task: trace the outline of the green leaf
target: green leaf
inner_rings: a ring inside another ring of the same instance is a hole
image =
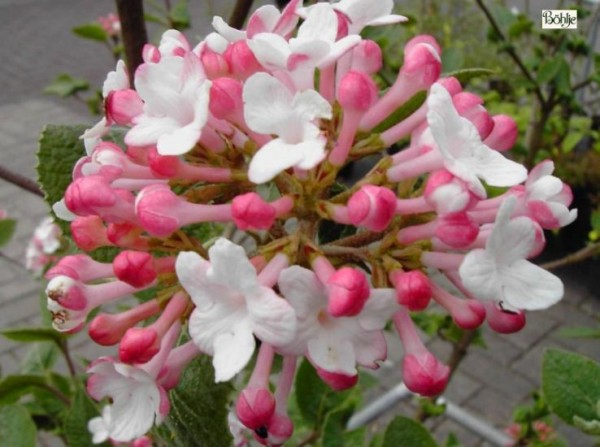
[[[575,427],[579,429],[588,434],[598,436],[600,435],[600,420],[587,421],[575,415],[573,421]]]
[[[592,360],[581,355],[555,349],[551,349],[544,353],[542,369],[542,388],[548,404],[557,415],[567,423],[573,425],[575,415],[582,420],[593,421],[599,417],[596,411],[597,402],[600,401],[600,365]]]
[[[455,47],[450,47],[442,53],[442,69],[444,72],[451,71],[458,71],[464,66],[465,60],[463,50]]]
[[[328,413],[325,419],[322,434],[322,447],[361,447],[365,446],[366,428],[361,428],[350,431],[346,431],[346,425],[354,410],[354,405],[350,404],[334,410]]]
[[[334,391],[320,379],[314,368],[308,361],[304,360],[298,370],[295,382],[295,390],[297,405],[304,419],[313,426],[320,425],[328,413],[333,410],[339,408],[347,401],[357,399],[358,387],[345,391],[341,392]]]
[[[32,374],[28,374],[26,375],[10,375],[3,378],[0,382],[0,404],[16,402],[19,398],[31,392],[32,388],[39,387],[44,388],[48,385],[46,378],[40,375]]]
[[[396,124],[402,121],[413,113],[425,102],[427,95],[427,91],[419,91],[387,117],[385,120],[373,129],[372,133],[376,134],[384,131],[390,128]]]
[[[59,354],[58,344],[47,342],[45,343],[38,343],[33,345],[27,352],[21,364],[21,373],[30,374],[44,373],[44,372],[52,369],[58,358]]]
[[[447,438],[445,445],[445,447],[462,447],[462,445],[457,437],[454,433],[450,433]]]
[[[87,39],[101,42],[105,42],[109,39],[109,35],[99,23],[92,23],[74,27],[72,30],[73,33],[80,37]]]
[[[16,404],[4,405],[0,406],[0,440],[4,446],[17,447],[36,447],[36,435],[37,429],[27,410],[22,405]]]
[[[87,90],[89,88],[89,84],[85,79],[74,78],[70,75],[66,73],[61,73],[42,91],[46,94],[56,95],[64,98],[73,95],[78,92]]]
[[[437,447],[436,443],[424,426],[413,420],[402,416],[398,416],[389,424],[384,437],[383,447],[397,447],[401,446],[420,447]]]
[[[71,408],[66,411],[62,416],[63,430],[67,440],[68,447],[87,447],[92,445],[92,438],[87,426],[89,420],[99,415],[98,410],[87,394],[82,386],[78,383],[72,403]],[[101,445],[108,445],[107,442]]]
[[[42,132],[37,155],[38,163],[37,168],[38,182],[45,194],[45,200],[51,206],[62,199],[65,191],[72,179],[72,171],[75,164],[85,153],[83,142],[80,138],[87,126],[63,126],[49,125]],[[65,234],[70,234],[68,223],[57,218],[57,222]]]
[[[572,338],[600,338],[600,328],[582,327],[572,327],[563,329],[559,332],[559,336],[563,337]]]
[[[189,365],[184,372],[178,387],[170,392],[171,409],[168,417],[156,430],[159,436],[171,447],[206,446],[226,446],[231,444],[231,437],[227,422],[229,395],[232,390],[230,383],[214,383],[214,370],[211,363],[211,358],[204,356],[200,356]]]
[[[454,77],[463,85],[472,79],[480,77],[488,77],[492,75],[496,74],[496,71],[490,69],[484,68],[469,68],[450,72],[443,75],[445,77]]]
[[[190,27],[191,22],[191,18],[188,7],[188,0],[179,0],[171,9],[169,13],[169,17],[174,27],[180,30]]]
[[[12,237],[14,233],[16,226],[16,221],[13,219],[0,219],[0,247],[8,243]]]
[[[1,330],[0,333],[7,338],[14,341],[27,343],[45,341],[51,341],[60,345],[64,342],[66,336],[56,330],[48,328],[10,328]]]

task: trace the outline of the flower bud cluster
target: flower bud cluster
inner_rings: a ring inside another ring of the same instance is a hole
[[[230,421],[238,445],[244,445],[250,435],[263,445],[282,445],[294,430],[286,410],[298,359],[307,358],[323,381],[337,391],[355,385],[359,366],[374,369],[388,356],[384,329],[392,321],[405,350],[401,376],[409,389],[428,397],[440,394],[451,371],[427,350],[409,314],[437,306],[448,312],[459,327],[472,330],[486,322],[499,333],[516,332],[525,325],[525,311],[545,308],[562,298],[561,280],[526,260],[539,253],[544,244],[543,230],[568,225],[575,217],[569,187],[552,175],[553,163],[544,161],[530,172],[504,155],[517,138],[517,126],[509,116],[489,114],[480,97],[464,90],[456,78],[441,78],[441,48],[432,36],[420,35],[405,43],[404,62],[392,87],[380,93],[373,78],[382,65],[381,48],[358,34],[366,26],[400,23],[406,18],[392,14],[393,1],[346,0],[303,7],[301,0],[292,0],[282,12],[265,5],[252,14],[244,31],[231,28],[219,16],[212,21],[215,31],[194,47],[179,31],[166,31],[158,46],[147,45],[132,87],[123,62],[108,76],[103,88],[106,116],[83,135],[88,154],[77,163],[63,200],[53,207],[58,216],[71,220],[72,239],[84,251],[116,246],[120,254],[110,263],[99,263],[82,254],[65,258],[49,271],[48,304],[56,329],[71,332],[82,328],[90,311],[134,292],[151,289],[155,298],[119,313],[98,313],[88,325],[90,337],[101,345],[116,346],[116,356],[97,360],[89,367],[88,389],[92,397],[112,399],[101,418],[89,422],[96,441],[131,442],[162,421],[169,410],[166,391],[176,385],[182,369],[195,355],[211,355],[217,382],[230,380],[247,366],[261,341],[251,378],[237,398]],[[242,247],[225,238],[198,240],[198,225],[226,226],[255,241]],[[353,162],[375,155],[377,160],[369,172],[340,192],[340,171]],[[331,223],[346,225],[345,235],[326,239],[324,228]],[[124,129],[124,147],[107,141],[106,135],[115,127]],[[270,370],[275,356],[283,356],[283,367],[273,388]],[[179,331],[187,331],[192,341],[176,347]],[[505,189],[500,196],[488,197],[487,185]],[[392,119],[401,107],[406,117],[397,123]],[[402,143],[402,150],[391,155],[388,147]]]

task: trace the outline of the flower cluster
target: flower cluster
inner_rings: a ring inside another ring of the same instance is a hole
[[[52,217],[45,217],[38,225],[35,229],[26,249],[25,258],[25,267],[37,277],[41,276],[43,271],[59,259],[56,253],[61,247],[61,241],[62,233],[59,227],[53,221]]]
[[[281,445],[293,431],[286,407],[298,359],[306,357],[326,384],[339,391],[357,383],[359,366],[375,369],[386,356],[385,326],[392,321],[404,346],[402,377],[408,388],[423,395],[439,395],[448,381],[449,369],[428,351],[409,315],[436,303],[462,328],[475,328],[485,323],[502,334],[518,331],[525,325],[525,311],[546,308],[561,299],[564,289],[559,279],[528,261],[544,247],[544,230],[565,226],[575,218],[569,187],[552,175],[553,163],[544,161],[530,172],[504,155],[516,140],[517,128],[510,116],[488,114],[479,96],[465,91],[455,77],[441,78],[440,47],[432,36],[420,35],[405,43],[403,64],[393,85],[381,94],[373,78],[382,65],[382,52],[375,42],[360,37],[363,27],[403,22],[404,17],[392,14],[393,1],[344,0],[305,7],[294,0],[281,13],[273,6],[260,7],[250,18],[245,31],[233,29],[217,16],[213,22],[215,31],[193,47],[179,31],[166,31],[158,46],[146,45],[133,87],[121,61],[104,83],[105,118],[83,135],[88,154],[77,163],[63,200],[53,207],[59,217],[71,220],[72,238],[83,251],[115,246],[121,251],[112,263],[100,263],[83,254],[64,258],[48,274],[47,300],[56,330],[71,332],[81,329],[92,310],[142,290],[155,290],[154,298],[120,313],[97,313],[87,325],[91,339],[102,345],[117,347],[115,356],[96,360],[89,368],[88,390],[93,399],[111,398],[101,417],[89,423],[96,441],[132,442],[164,419],[169,409],[168,390],[175,386],[184,367],[197,355],[211,355],[217,381],[229,381],[245,368],[257,350],[254,371],[238,397],[230,421],[238,445],[246,444],[248,432],[263,445]],[[248,236],[242,247],[225,238],[207,241],[197,239],[199,225],[226,225]],[[368,173],[342,188],[342,168],[363,160],[374,160]],[[269,380],[275,355],[284,359],[273,393]],[[343,225],[344,233],[331,240],[323,229],[332,224]],[[123,148],[105,138],[115,128],[124,134]],[[504,193],[489,199],[487,185],[504,188]],[[181,331],[189,332],[190,342],[175,346]]]

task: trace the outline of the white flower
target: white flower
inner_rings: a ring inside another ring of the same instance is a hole
[[[111,439],[121,442],[129,442],[143,435],[150,430],[154,423],[159,424],[163,421],[169,411],[169,403],[166,391],[156,383],[156,378],[141,367],[134,366],[116,362],[109,358],[102,358],[92,364],[88,371],[91,375],[87,384],[88,393],[96,400],[100,400],[106,397],[110,397],[112,402],[108,411],[103,411],[102,422],[92,419],[89,429],[100,439],[105,436],[104,430]]]
[[[60,248],[61,244],[60,239],[62,235],[60,228],[56,225],[51,217],[45,217],[36,228],[30,240],[26,250],[26,268],[38,275],[42,273],[43,269],[51,263],[56,258],[52,255]]]
[[[326,141],[314,121],[319,118],[329,119],[332,115],[331,105],[313,89],[293,94],[277,79],[265,73],[257,73],[248,79],[244,86],[243,94],[245,119],[249,127],[254,131],[265,134],[274,134],[279,137],[262,146],[251,161],[249,168],[249,179],[255,183],[263,183],[270,180],[285,169],[294,166],[304,169],[312,169],[326,156],[324,150]]]
[[[139,67],[136,73],[136,88],[140,97],[144,102],[144,110],[142,114],[134,118],[134,125],[125,136],[125,141],[128,145],[143,146],[156,144],[160,155],[178,155],[188,152],[197,144],[208,118],[208,112],[210,81],[206,80],[200,60],[195,54],[189,52],[182,56],[163,56],[158,63],[146,63]]]
[[[485,249],[475,249],[467,254],[459,269],[459,273],[464,286],[479,299],[498,301],[503,309],[512,310],[522,309],[527,310],[544,309],[556,303],[562,298],[564,290],[563,284],[558,277],[526,260],[527,255],[532,252],[536,242],[536,231],[534,222],[526,217],[518,217],[511,220],[510,216],[515,206],[516,197],[509,197],[501,204],[494,227],[486,243]]]
[[[396,307],[394,290],[390,289],[373,289],[361,313],[353,317],[333,317],[327,313],[328,300],[327,291],[313,271],[297,266],[292,266],[282,272],[279,279],[279,288],[294,308],[298,319],[298,333],[295,340],[284,348],[285,352],[294,355],[307,355],[315,365],[327,371],[351,376],[357,374],[356,363],[372,368],[377,368],[377,361],[386,359],[386,344],[382,330]]]
[[[527,176],[527,171],[523,166],[506,158],[498,152],[490,148],[483,143],[474,124],[467,119],[460,116],[454,107],[450,94],[444,87],[437,83],[432,86],[427,102],[428,108],[427,119],[431,133],[440,152],[444,159],[444,167],[457,177],[467,182],[472,192],[481,198],[486,196],[485,190],[479,179],[483,179],[489,185],[502,187],[513,186],[524,181]]]
[[[177,275],[182,285],[191,297],[196,307],[192,313],[189,323],[189,330],[193,340],[200,350],[213,356],[213,364],[215,368],[215,378],[217,382],[229,380],[247,364],[255,349],[254,335],[264,342],[277,346],[289,343],[294,339],[296,326],[294,312],[291,306],[270,288],[260,285],[254,268],[247,258],[242,247],[221,238],[209,249],[209,262],[193,252],[183,252],[177,257],[176,268]]]
[[[109,429],[111,421],[111,407],[112,406],[108,405],[103,408],[101,416],[93,418],[88,421],[88,430],[92,435],[92,443],[97,444],[102,443],[109,439]]]

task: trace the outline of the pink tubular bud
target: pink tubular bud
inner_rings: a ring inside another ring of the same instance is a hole
[[[362,226],[372,231],[383,231],[390,223],[395,213],[396,207],[396,195],[388,188],[371,185],[365,185],[349,199],[347,206],[349,218],[352,224],[356,226]]]
[[[408,389],[420,395],[429,397],[439,395],[444,391],[449,379],[450,370],[429,352],[426,351],[417,355],[406,355],[403,360],[402,368],[403,381]]]
[[[462,248],[466,247],[475,241],[479,233],[479,225],[469,217],[467,213],[463,212],[451,213],[439,217],[435,231],[435,235],[443,242],[453,248]]]
[[[203,66],[208,79],[215,79],[221,76],[225,76],[229,71],[229,67],[227,62],[224,56],[209,49],[210,48],[205,47],[200,57]]]
[[[158,314],[161,309],[156,299],[135,306],[128,310],[117,314],[112,314],[100,313],[91,321],[88,330],[91,339],[100,345],[105,346],[111,346],[116,344],[120,341],[127,330],[137,323]]]
[[[481,138],[484,139],[490,134],[494,126],[494,122],[487,111],[483,106],[483,100],[478,95],[468,92],[460,92],[453,96],[452,99],[454,106],[459,114],[473,123],[477,129]]]
[[[157,278],[157,272],[154,266],[154,259],[150,253],[144,252],[126,250],[118,254],[114,259],[112,264],[115,276],[119,279],[137,288],[141,288],[150,284]]]
[[[463,212],[475,206],[477,202],[476,196],[468,189],[468,185],[462,180],[456,177],[448,171],[444,169],[431,173],[428,177],[424,193],[424,198],[438,213],[443,215],[451,213]]]
[[[336,38],[337,41],[349,35],[348,34],[350,21],[346,15],[339,11],[334,9],[337,17],[338,27]]]
[[[151,438],[147,436],[143,436],[134,440],[131,445],[133,447],[152,447],[153,443]]]
[[[78,311],[84,310],[88,304],[88,300],[85,293],[84,285],[75,278],[63,275],[53,276],[46,288],[46,294],[49,299],[56,302],[61,306],[66,309]]]
[[[275,411],[275,407],[276,403],[273,394],[265,388],[251,389],[246,388],[241,392],[236,402],[236,414],[241,423],[250,429],[255,430],[263,426],[267,426]]]
[[[259,429],[255,430],[255,438],[260,444],[271,446],[281,446],[292,436],[294,428],[291,420],[287,415],[279,413],[275,413],[272,417],[266,429],[267,437],[263,437],[264,433],[265,432]]]
[[[112,90],[105,99],[105,112],[107,120],[121,126],[129,125],[132,123],[133,119],[143,113],[143,102],[136,91],[131,89],[126,89],[122,90]]]
[[[409,41],[405,47],[405,52],[404,63],[399,74],[409,77],[412,81],[417,83],[419,89],[428,88],[437,81],[441,72],[441,62],[439,46],[433,37],[424,35],[417,36]]]
[[[381,48],[373,40],[362,40],[358,45],[353,48],[352,53],[352,65],[351,69],[369,74],[373,74],[379,71],[383,64],[383,60]]]
[[[74,279],[82,281],[88,281],[103,278],[112,277],[113,273],[110,264],[98,262],[94,260],[90,257],[84,254],[64,256],[59,262],[46,273],[45,277],[49,280],[57,276],[62,275],[68,276]]]
[[[378,97],[377,91],[377,87],[372,79],[366,74],[356,71],[348,71],[341,80],[338,87],[337,98],[343,108],[346,109],[364,112],[374,104]]]
[[[487,137],[485,138],[484,143],[491,148],[500,151],[506,151],[512,148],[514,145],[518,136],[518,128],[514,119],[507,115],[495,115],[491,118],[494,125]]]
[[[357,315],[362,309],[370,294],[370,289],[368,280],[365,274],[361,271],[357,269],[349,267],[342,267],[330,276],[326,284],[328,291],[328,313],[334,317],[351,316]]]
[[[109,240],[107,236],[107,231],[102,219],[98,216],[92,216],[78,217],[70,223],[70,227],[72,237],[77,247],[85,251],[91,251],[100,247],[113,245]]]
[[[239,111],[243,108],[242,91],[242,84],[237,80],[227,77],[222,77],[214,80],[211,85],[210,92],[210,97],[209,108],[211,113],[218,119],[225,119],[237,111]]]
[[[242,79],[246,79],[256,72],[260,71],[262,67],[253,54],[245,40],[240,40],[230,44],[224,54],[224,56],[228,64],[233,75],[237,78]]]
[[[268,203],[264,201],[261,196],[254,192],[252,192],[235,197],[232,202],[232,207],[231,211],[233,219],[237,227],[242,230],[255,229],[270,229],[274,222],[276,217],[276,209]]]
[[[174,177],[178,174],[181,161],[177,156],[171,155],[160,155],[156,148],[151,148],[148,152],[148,164],[153,174],[162,178],[170,178]]]
[[[142,227],[149,233],[154,236],[161,237],[167,237],[180,228],[182,225],[176,211],[182,200],[181,198],[171,191],[169,187],[165,185],[158,185],[145,188],[138,194],[136,201],[135,208],[136,214]]]
[[[526,325],[526,315],[524,311],[520,310],[516,312],[503,310],[496,302],[486,302],[485,305],[487,313],[487,321],[490,328],[496,332],[503,334],[511,334],[520,331]]]
[[[414,270],[406,272],[396,270],[389,273],[390,280],[394,286],[397,294],[397,302],[406,307],[411,311],[420,311],[425,309],[429,304],[432,294],[430,282],[427,276],[419,270]]]
[[[485,308],[482,303],[474,299],[462,299],[457,297],[433,282],[431,283],[432,291],[432,295],[436,302],[445,309],[452,317],[455,323],[460,327],[464,329],[473,329],[479,327],[485,319],[486,313]]]
[[[124,248],[129,248],[135,250],[148,250],[148,240],[141,236],[143,229],[137,225],[130,223],[112,223],[108,225],[107,232],[107,236],[111,244]]]
[[[462,87],[459,81],[454,77],[450,77],[446,78],[442,78],[438,80],[438,83],[444,87],[450,94],[452,96],[456,95],[462,91]]]
[[[350,375],[328,371],[313,364],[319,377],[331,388],[336,391],[341,391],[355,386],[358,381],[358,374]]]

